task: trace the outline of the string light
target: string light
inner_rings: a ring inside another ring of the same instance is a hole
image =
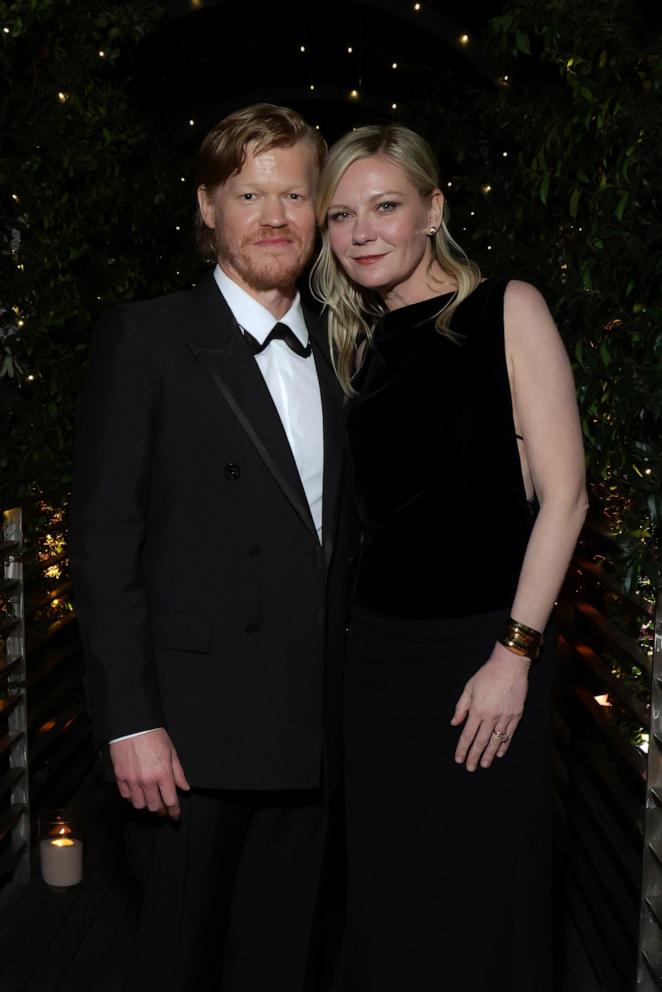
[[[62,103],[66,103],[69,98],[68,94],[62,91],[59,91],[57,95],[58,100]]]
[[[418,12],[419,11],[421,10],[421,4],[419,3],[414,3],[413,7],[414,11]]]
[[[317,124],[315,125],[315,129],[319,130],[321,125]]]
[[[398,64],[397,62],[393,62],[391,67],[394,69],[394,70],[398,68]]]
[[[447,187],[452,187],[452,181],[448,181],[447,183]]]
[[[181,229],[179,225],[176,225],[175,229],[176,231],[180,231],[180,229]]]
[[[104,58],[105,56],[105,51],[103,50],[99,50],[98,53],[99,57]]]
[[[19,329],[23,328],[25,326],[25,322],[22,318],[17,321],[17,325]]]
[[[186,180],[185,181],[185,177],[182,176],[181,178],[180,176],[180,180],[183,184]]]
[[[3,29],[3,30],[5,34],[9,34],[10,32],[10,28],[5,26]]]
[[[348,46],[347,48],[347,52],[348,54],[352,54],[353,52],[353,48],[352,46]]]
[[[35,377],[35,376],[31,374],[26,377],[28,382],[30,382],[34,381]]]
[[[461,45],[466,45],[469,43],[470,39],[468,34],[464,34],[460,36],[459,41]]]
[[[16,193],[12,193],[11,196],[13,200],[17,203],[21,202],[20,201],[18,196]]]
[[[509,152],[505,151],[502,153],[502,157],[508,157],[508,153]]]
[[[473,211],[470,211],[470,216],[475,216],[475,211],[471,210]]]
[[[490,193],[492,189],[492,188],[491,184],[486,184],[481,187],[481,191],[486,194]]]
[[[310,84],[309,90],[313,91],[315,90],[315,86],[314,84]]]
[[[358,99],[359,95],[359,94],[358,90],[354,89],[352,90],[351,90],[349,95],[351,99]]]
[[[190,126],[194,126],[195,122],[193,119],[189,119],[189,122],[188,122]]]
[[[397,108],[397,103],[392,103],[391,108],[391,109],[396,110]]]
[[[302,45],[300,47],[300,52],[303,53],[306,51],[305,47],[306,46]]]

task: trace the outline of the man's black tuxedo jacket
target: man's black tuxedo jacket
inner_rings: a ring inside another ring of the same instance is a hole
[[[93,337],[89,374],[80,402],[71,522],[71,558],[95,730],[100,742],[163,725],[169,731],[191,785],[208,788],[277,790],[335,786],[340,768],[339,721],[348,576],[351,565],[351,513],[344,471],[343,397],[334,377],[320,321],[306,313],[321,393],[324,425],[323,547],[319,542],[289,444],[264,379],[211,274],[192,290],[114,309],[101,320]]]

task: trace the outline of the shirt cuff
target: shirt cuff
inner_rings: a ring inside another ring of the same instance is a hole
[[[152,728],[148,730],[143,731],[134,733],[110,740],[109,743],[115,743],[121,741],[130,739],[148,733],[154,732],[155,730],[164,729],[160,727],[158,728]]]

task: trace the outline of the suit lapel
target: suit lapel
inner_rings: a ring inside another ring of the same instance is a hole
[[[342,393],[333,370],[325,328],[322,320],[304,309],[305,318],[313,348],[322,404],[324,449],[323,496],[323,517],[322,528],[324,557],[327,567],[331,559],[336,535],[338,502],[342,473],[344,445],[344,417]]]
[[[228,306],[210,273],[192,292],[194,316],[189,333],[188,346],[204,369],[252,442],[286,497],[309,530],[316,536],[316,531],[293,455],[281,421],[261,372],[244,341]]]

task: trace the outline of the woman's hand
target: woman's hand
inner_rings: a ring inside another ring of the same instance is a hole
[[[489,659],[466,684],[455,710],[451,725],[458,726],[467,720],[459,739],[455,755],[456,763],[466,763],[467,770],[473,772],[479,764],[484,768],[489,768],[495,756],[502,757],[507,752],[509,744],[521,718],[528,688],[528,670],[530,666],[530,658],[518,656],[497,642]]]

